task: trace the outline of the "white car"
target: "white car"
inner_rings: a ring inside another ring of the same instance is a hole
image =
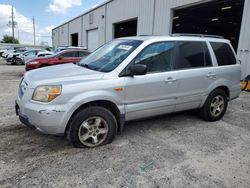
[[[47,52],[46,50],[40,49],[32,49],[34,50],[29,50],[25,52],[24,53],[17,56],[16,59],[15,63],[18,65],[26,64],[24,63],[26,62],[36,57],[37,57],[38,53],[41,52]]]
[[[11,50],[11,52],[7,54],[6,59],[7,63],[10,62],[13,64],[15,64],[16,57],[21,54],[27,51],[29,49],[26,48],[22,48],[24,49],[19,49],[12,52]]]
[[[36,57],[44,57],[52,55],[54,55],[54,53],[49,51],[42,51],[44,52],[39,52]]]

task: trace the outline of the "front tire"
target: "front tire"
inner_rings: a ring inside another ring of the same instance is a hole
[[[22,60],[23,59],[17,58],[15,62],[16,62],[16,65],[23,65],[24,64]]]
[[[92,106],[94,107],[89,107],[84,109],[80,111],[76,114],[74,116],[70,122],[66,134],[67,134],[67,138],[71,144],[75,147],[91,147],[89,148],[97,147],[99,146],[108,144],[112,142],[117,133],[117,122],[113,114],[108,110],[102,107],[96,107]]]
[[[200,116],[205,120],[211,122],[217,121],[221,119],[224,115],[227,109],[228,103],[226,92],[221,89],[216,89],[212,92],[211,92],[206,101],[203,107],[200,111]]]

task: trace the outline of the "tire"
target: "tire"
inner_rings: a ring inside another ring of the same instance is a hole
[[[92,148],[111,143],[115,137],[117,133],[117,121],[113,114],[108,110],[106,108],[100,107],[96,107],[92,106],[94,107],[89,107],[82,110],[75,114],[71,121],[70,120],[69,126],[66,132],[67,138],[71,144],[75,147],[79,148],[86,147]]]
[[[200,109],[200,116],[205,120],[211,122],[217,121],[221,119],[224,115],[227,109],[228,103],[226,92],[221,89],[216,89],[210,93],[202,109]]]
[[[16,65],[23,65],[24,64],[22,60],[19,58],[17,58],[15,62],[16,62]]]

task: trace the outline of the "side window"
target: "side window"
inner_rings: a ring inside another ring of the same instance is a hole
[[[197,42],[189,41],[185,42],[179,41],[181,42],[177,42],[177,56],[174,68],[177,70],[180,69],[199,68],[200,67],[211,66],[211,60],[207,46],[205,42]]]
[[[174,58],[174,56],[175,42],[162,42],[158,43],[152,44],[147,47],[134,59],[133,63],[136,64],[142,64],[147,65],[148,73],[163,72],[172,70],[172,66]]]
[[[78,54],[74,51],[70,51],[72,52],[68,52],[61,54],[61,57],[69,58],[74,57],[78,56],[76,55]]]
[[[210,43],[213,49],[219,66],[223,66],[236,64],[237,62],[234,54],[231,48],[228,44],[224,43],[214,42],[212,42]]]
[[[32,56],[36,55],[36,52],[34,51],[28,51],[30,52],[26,53],[26,56]]]
[[[79,57],[84,57],[88,55],[86,52],[79,51]]]

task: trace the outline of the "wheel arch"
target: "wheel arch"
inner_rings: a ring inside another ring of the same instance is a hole
[[[122,114],[121,113],[119,109],[116,104],[108,100],[96,100],[94,101],[88,102],[81,105],[73,112],[66,126],[65,133],[66,134],[69,127],[69,125],[75,115],[83,109],[86,108],[93,106],[103,107],[109,110],[115,117],[117,121],[118,127],[118,131],[120,131],[122,130],[124,125],[125,119],[124,115]]]
[[[223,90],[226,94],[228,101],[230,100],[230,90],[228,86],[224,85],[221,85],[216,87],[212,90],[210,91],[212,92],[208,93],[208,94],[203,100],[200,106],[201,109],[204,105],[208,97],[214,90],[219,89]]]

